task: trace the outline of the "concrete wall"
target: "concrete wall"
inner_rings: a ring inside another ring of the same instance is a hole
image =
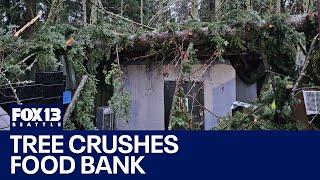
[[[163,94],[164,86],[164,82],[162,74],[160,68],[155,68],[151,70],[147,70],[145,65],[128,65],[123,67],[125,83],[125,87],[129,92],[132,96],[131,118],[128,123],[121,119],[116,119],[116,129],[125,130],[164,130],[164,98]]]
[[[208,112],[205,112],[205,129],[208,130],[214,127],[218,124],[218,119],[215,115],[221,117],[225,116],[230,113],[231,115],[231,107],[232,103],[236,100],[236,74],[234,69],[231,65],[227,64],[215,64],[205,79],[205,101],[204,103],[205,107],[209,109],[212,113]]]
[[[163,70],[162,66],[158,65],[153,65],[153,67],[147,69],[145,65],[123,65],[125,84],[126,89],[132,94],[132,116],[128,123],[120,119],[116,119],[116,129],[127,130],[164,130],[164,82],[168,80],[176,81],[179,73],[179,68],[172,65],[166,67],[166,71],[168,71],[169,75],[164,77],[162,72]],[[220,116],[224,116],[231,112],[230,108],[232,104],[236,99],[236,78],[235,71],[229,63],[223,64],[217,63],[207,69],[205,74],[202,73],[205,68],[201,65],[195,65],[192,67],[193,71],[191,79],[204,82],[204,105],[209,111],[205,111],[205,129],[207,130],[212,128],[217,125],[218,119],[213,114]]]

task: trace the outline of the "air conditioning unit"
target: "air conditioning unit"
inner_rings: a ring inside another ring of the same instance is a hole
[[[320,91],[303,91],[303,95],[305,106],[306,111],[307,115],[315,115],[320,113]]]
[[[101,130],[114,130],[114,113],[113,113],[111,108],[109,107],[98,107],[97,110],[96,123],[96,127]]]

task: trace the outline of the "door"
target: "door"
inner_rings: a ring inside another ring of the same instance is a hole
[[[193,82],[185,81],[182,86],[186,95],[185,102],[186,105],[189,111],[193,116],[193,120],[196,122],[202,123],[202,124],[201,128],[204,129],[204,124],[203,126],[204,118],[204,107],[203,109],[204,101],[204,93],[203,82]],[[169,122],[170,110],[171,112],[173,99],[176,83],[176,81],[165,81],[164,86],[164,97],[165,119],[165,129],[168,130]]]

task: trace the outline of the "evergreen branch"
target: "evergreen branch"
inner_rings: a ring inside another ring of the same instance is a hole
[[[4,76],[6,75],[2,72],[0,72],[1,76],[8,82],[8,84],[12,91],[16,100],[17,104],[22,104],[16,92],[16,90],[12,85],[11,81]]]

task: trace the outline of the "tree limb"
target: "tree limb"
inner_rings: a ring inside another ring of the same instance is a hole
[[[306,72],[309,66],[312,53],[313,50],[316,42],[319,36],[319,34],[318,34],[314,37],[309,50],[306,57],[304,65],[301,71],[301,73],[298,78],[292,89],[292,95],[294,95],[296,91],[302,83],[306,75]]]
[[[82,79],[79,84],[79,85],[76,90],[71,102],[68,106],[64,115],[63,120],[63,125],[67,124],[66,123],[69,119],[76,104],[76,102],[78,99],[80,95],[81,90],[83,89],[88,79],[88,75],[84,75],[83,77],[82,75]]]
[[[41,11],[38,15],[26,24],[19,30],[14,34],[14,38],[15,36],[17,38],[22,32],[33,24],[40,18],[41,18],[42,14],[42,13]]]

